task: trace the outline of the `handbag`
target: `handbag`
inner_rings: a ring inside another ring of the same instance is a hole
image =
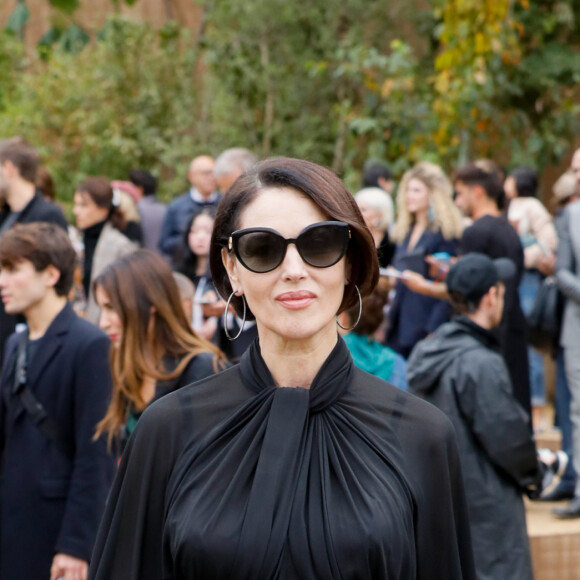
[[[532,308],[527,318],[528,326],[528,342],[533,346],[537,348],[551,348],[556,345],[559,338],[561,326],[563,309],[563,298],[558,288],[554,275],[544,279],[540,286]]]

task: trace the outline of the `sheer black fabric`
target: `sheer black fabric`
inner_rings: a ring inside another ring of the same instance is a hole
[[[474,577],[468,523],[454,434],[449,422],[436,408],[354,367],[346,346],[341,338],[309,389],[276,387],[255,341],[237,366],[164,397],[144,413],[127,448],[98,537],[89,576],[91,580],[216,579],[391,579],[468,580]]]

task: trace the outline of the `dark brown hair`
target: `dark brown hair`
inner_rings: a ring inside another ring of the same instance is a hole
[[[388,298],[388,291],[379,287],[375,287],[371,294],[362,299],[362,311],[360,319],[356,327],[352,329],[352,333],[365,336],[372,336],[380,326],[384,318],[384,314],[383,310]],[[357,320],[359,312],[359,304],[357,303],[346,311],[349,321],[349,326],[352,326]]]
[[[43,166],[39,166],[37,170],[36,181],[36,186],[40,189],[42,196],[46,199],[50,201],[55,201],[55,191],[54,182],[48,170]]]
[[[215,221],[210,250],[210,266],[214,285],[221,296],[227,298],[233,291],[225,268],[222,261],[221,251],[232,232],[239,228],[240,218],[246,207],[265,189],[278,189],[289,188],[301,193],[311,200],[330,220],[342,221],[349,224],[352,236],[346,256],[350,271],[350,283],[346,287],[339,313],[358,303],[358,297],[354,285],[358,286],[362,296],[371,292],[378,280],[378,262],[376,250],[372,236],[366,225],[355,200],[340,179],[330,170],[311,162],[292,158],[272,158],[254,166],[236,180],[220,203]],[[239,315],[243,312],[242,297],[234,296],[231,302]],[[251,320],[255,318],[249,310],[246,317]]]
[[[467,186],[479,185],[484,190],[488,198],[496,202],[498,209],[503,210],[506,205],[506,198],[502,183],[499,178],[496,172],[486,170],[476,163],[470,163],[456,171],[453,175],[453,184],[460,182]]]
[[[126,221],[118,206],[113,205],[113,190],[110,183],[106,178],[100,177],[88,177],[76,187],[77,192],[88,194],[97,207],[108,209],[109,213],[108,220],[116,229],[123,231],[126,225]]]
[[[9,160],[18,170],[21,178],[33,184],[36,182],[37,170],[39,163],[39,157],[35,148],[19,137],[15,137],[0,142],[0,163],[4,163]]]
[[[108,266],[93,282],[94,292],[99,286],[106,293],[114,310],[120,318],[123,330],[119,348],[111,348],[111,365],[114,383],[112,401],[105,417],[97,426],[97,436],[107,430],[110,442],[118,434],[127,417],[127,413],[131,405],[142,410],[147,405],[140,394],[145,377],[152,377],[158,380],[167,380],[179,376],[193,357],[201,353],[212,353],[215,357],[215,370],[219,370],[226,358],[219,349],[208,341],[198,336],[192,329],[183,309],[181,297],[170,267],[161,256],[149,250],[138,250],[117,260]],[[167,356],[181,359],[174,372],[166,372],[163,359]]]
[[[72,285],[76,261],[76,254],[67,234],[61,227],[54,224],[42,222],[27,224],[16,224],[0,236],[0,268],[11,268],[25,260],[30,261],[38,273],[53,265],[60,273],[60,277],[54,287],[56,294],[60,296],[66,296]]]

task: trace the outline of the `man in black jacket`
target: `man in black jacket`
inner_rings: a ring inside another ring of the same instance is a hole
[[[0,234],[6,231],[16,223],[47,222],[54,223],[67,230],[67,222],[61,209],[55,204],[46,200],[37,189],[35,185],[39,159],[36,150],[19,138],[14,138],[0,141]],[[1,366],[6,339],[14,331],[17,317],[8,315],[0,303],[0,364]]]
[[[516,275],[516,268],[508,258],[493,260],[482,254],[473,253],[463,256],[450,270],[446,280],[452,305],[459,315],[416,346],[408,362],[408,389],[440,408],[452,421],[457,435],[468,506],[477,577],[488,580],[531,580],[533,576],[522,491],[536,498],[541,490],[543,470],[537,458],[535,444],[529,429],[527,416],[513,395],[510,377],[496,337],[491,331],[501,323],[504,303],[505,283]]]
[[[72,284],[76,255],[64,230],[53,224],[37,223],[15,226],[0,236],[0,295],[8,314],[24,314],[28,329],[14,334],[8,339],[0,386],[0,445],[2,472],[0,482],[0,578],[8,580],[45,580],[61,578],[84,580],[95,537],[115,468],[114,458],[107,452],[105,440],[93,440],[96,425],[105,416],[112,389],[112,381],[108,362],[109,340],[101,330],[76,316],[66,297]]]

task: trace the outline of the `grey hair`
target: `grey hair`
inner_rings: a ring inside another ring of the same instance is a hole
[[[380,224],[378,224],[377,228],[382,231],[387,231],[394,221],[394,205],[390,194],[378,187],[368,187],[362,189],[355,194],[354,197],[356,201],[366,204],[376,211],[380,212]]]
[[[245,172],[258,162],[258,157],[246,148],[231,148],[222,152],[216,159],[214,169],[214,175],[218,177],[228,175],[237,170]]]

